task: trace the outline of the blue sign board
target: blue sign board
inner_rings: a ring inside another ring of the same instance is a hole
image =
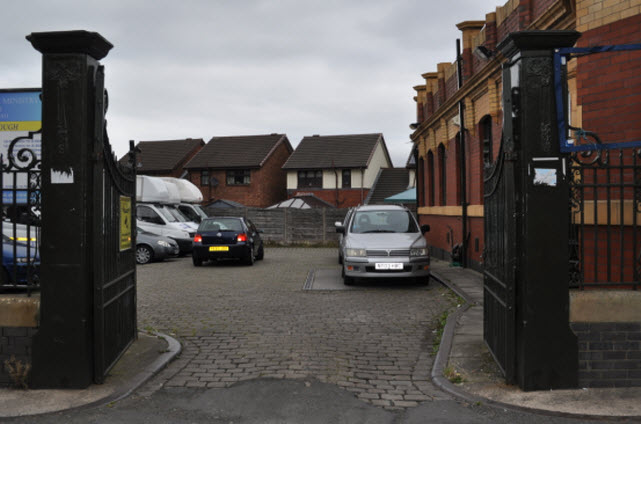
[[[27,132],[40,130],[41,124],[42,108],[39,91],[0,91],[0,132]]]

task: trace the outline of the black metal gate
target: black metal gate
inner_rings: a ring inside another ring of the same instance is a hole
[[[555,101],[553,80],[553,53],[555,48],[572,45],[578,37],[577,32],[551,32],[529,31],[513,33],[497,46],[507,60],[503,65],[503,131],[499,156],[495,162],[485,166],[484,193],[485,248],[484,255],[484,339],[509,383],[516,383],[524,390],[573,387],[577,382],[578,362],[577,341],[569,326],[569,295],[567,287],[568,244],[567,221],[569,210],[565,163],[559,152],[559,144],[555,127]]]
[[[508,382],[513,383],[515,379],[515,335],[515,296],[514,291],[516,280],[516,236],[514,216],[515,208],[515,188],[513,163],[505,161],[504,149],[502,144],[498,158],[493,164],[485,166],[484,190],[484,226],[485,230],[484,271],[484,338]]]
[[[134,159],[132,168],[125,172],[122,165],[118,163],[111,149],[104,119],[106,93],[102,94],[104,90],[104,73],[101,65],[96,74],[95,145],[103,147],[95,155],[96,163],[94,167],[94,212],[93,223],[95,244],[94,257],[94,382],[102,383],[106,374],[126,349],[137,337],[136,301],[135,238],[135,195],[136,180]]]

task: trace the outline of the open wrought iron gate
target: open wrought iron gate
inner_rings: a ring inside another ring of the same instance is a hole
[[[102,383],[106,374],[129,346],[137,337],[135,249],[135,215],[131,215],[135,208],[135,167],[125,172],[114,156],[108,137],[104,117],[106,109],[103,66],[99,66],[96,73],[95,132],[97,150],[94,154],[95,161],[93,178],[94,188],[94,214],[93,218],[94,258],[94,382]]]
[[[485,340],[509,384],[515,382],[515,341],[516,337],[515,326],[516,322],[515,311],[516,255],[516,231],[514,218],[515,200],[514,165],[505,161],[503,139],[499,155],[494,164],[485,166],[484,191],[484,218],[485,228],[484,273],[484,334]]]
[[[516,383],[524,391],[541,389],[573,387],[577,382],[578,353],[576,337],[569,328],[568,255],[567,222],[569,211],[565,161],[559,152],[559,144],[554,124],[556,120],[553,78],[553,49],[574,44],[579,35],[575,32],[551,31],[515,32],[497,46],[507,60],[503,65],[503,132],[499,156],[494,163],[485,166],[484,191],[485,244],[484,259],[484,339],[509,383]]]

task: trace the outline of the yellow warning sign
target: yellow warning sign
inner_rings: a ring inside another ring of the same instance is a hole
[[[131,198],[126,196],[120,196],[120,251],[126,250],[132,248],[132,221]]]

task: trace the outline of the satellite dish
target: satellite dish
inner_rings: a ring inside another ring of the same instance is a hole
[[[217,187],[219,184],[218,178],[212,177],[210,179],[210,186],[215,187]]]

